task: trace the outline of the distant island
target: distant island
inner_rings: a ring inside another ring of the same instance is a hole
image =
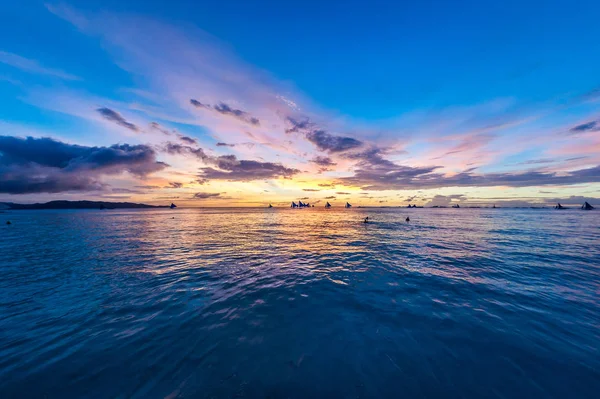
[[[55,209],[128,209],[151,208],[169,208],[169,206],[156,206],[144,204],[125,202],[114,202],[92,201],[73,201],[59,200],[44,203],[26,204],[9,203],[5,202],[0,204],[0,209],[13,210],[32,210]]]

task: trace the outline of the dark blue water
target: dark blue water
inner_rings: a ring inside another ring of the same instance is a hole
[[[0,398],[166,398],[187,397],[355,398],[404,397],[593,398],[600,393],[600,212],[490,209],[214,210],[182,209],[175,210],[27,211],[0,213]],[[367,214],[374,223],[359,223]]]

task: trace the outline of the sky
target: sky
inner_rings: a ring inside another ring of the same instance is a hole
[[[294,1],[141,1],[91,0],[84,2],[3,2],[0,22],[0,201],[25,203],[79,199],[201,206],[289,206],[292,200],[316,204],[379,206],[452,206],[548,206],[560,202],[567,205],[600,204],[600,44],[599,3],[594,1],[396,1]]]

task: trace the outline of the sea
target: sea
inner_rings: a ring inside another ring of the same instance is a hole
[[[535,398],[599,398],[600,389],[600,211],[536,209],[493,209],[317,208],[301,209],[225,208],[8,211],[0,214],[0,398]]]

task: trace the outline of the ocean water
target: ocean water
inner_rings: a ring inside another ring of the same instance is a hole
[[[321,398],[476,397],[505,398],[597,398],[600,391],[600,212],[502,209],[187,209],[80,211],[14,211],[0,214],[0,398],[164,398],[191,397]],[[372,223],[360,223],[368,215]]]

